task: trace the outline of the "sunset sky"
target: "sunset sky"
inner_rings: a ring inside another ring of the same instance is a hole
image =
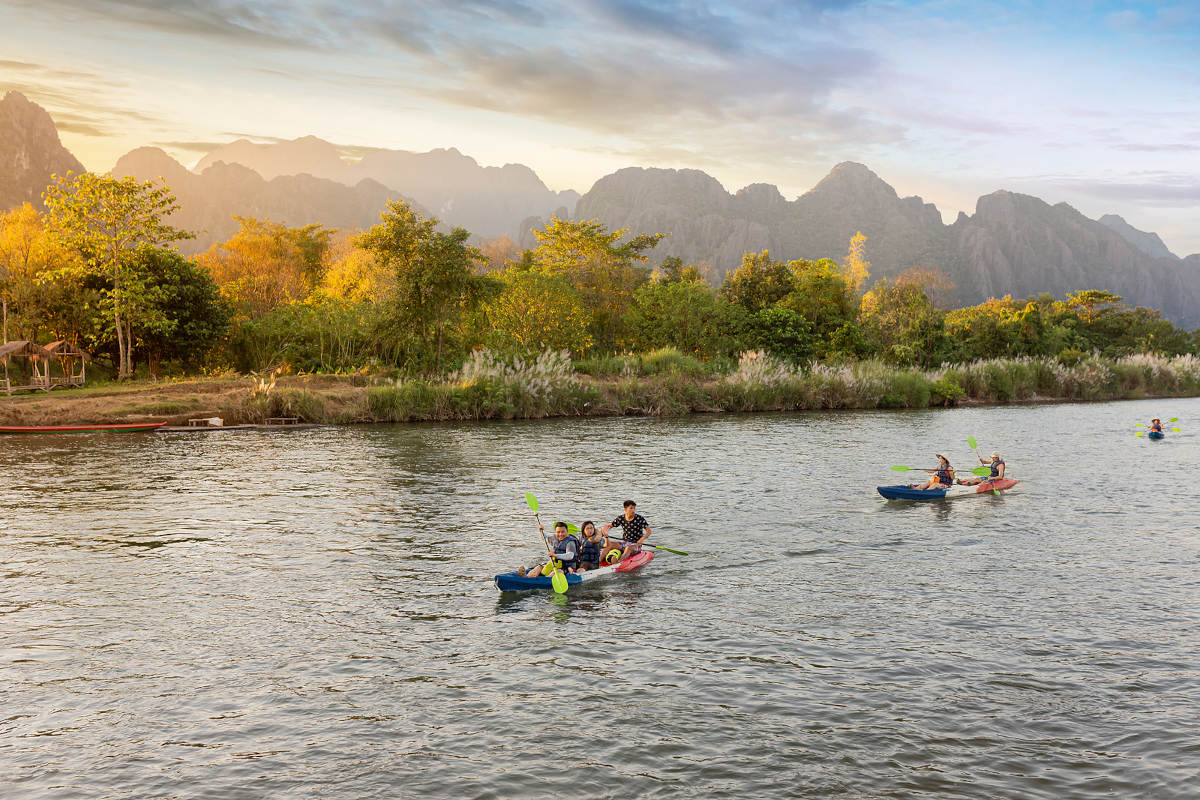
[[[775,183],[789,199],[807,190],[841,160],[861,161],[905,195],[919,194],[951,221],[959,210],[973,213],[976,198],[1000,187],[1070,204],[1091,217],[1118,212],[1136,227],[1157,232],[1177,255],[1200,252],[1200,3],[1102,2],[995,2],[759,2],[480,0],[214,0],[0,0],[0,91],[18,90],[52,112],[67,147],[91,170],[109,170],[120,155],[137,146],[157,144],[189,166],[210,148],[243,136],[261,141],[316,135],[356,153],[373,146],[417,151],[453,146],[486,165],[526,163],[552,188],[586,191],[597,178],[624,166],[692,167],[708,171],[733,192],[751,182]]]

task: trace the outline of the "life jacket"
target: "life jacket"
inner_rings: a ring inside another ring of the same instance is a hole
[[[594,542],[588,540],[586,536],[580,535],[580,545],[578,561],[597,564],[600,560],[602,540]]]
[[[1006,463],[1002,460],[994,460],[989,466],[991,470],[990,478],[996,478],[1000,477],[999,467]]]
[[[934,474],[943,485],[949,486],[953,484],[953,482],[949,475],[948,468],[939,467]]]
[[[563,569],[576,566],[581,548],[578,540],[574,535],[569,535],[561,541],[554,539],[553,552],[556,560],[562,562]],[[573,545],[574,555],[571,555],[571,545]]]
[[[1152,423],[1149,430],[1153,432],[1162,432],[1162,427],[1161,423],[1155,424]]]

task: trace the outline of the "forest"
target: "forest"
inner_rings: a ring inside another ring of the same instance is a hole
[[[545,352],[566,352],[576,370],[593,375],[650,353],[671,351],[709,374],[732,374],[751,352],[798,371],[868,362],[923,371],[989,359],[1049,358],[1070,367],[1090,358],[1117,359],[1143,353],[1167,358],[1197,354],[1200,337],[1101,288],[1084,287],[1063,297],[996,298],[972,307],[947,308],[953,287],[938,271],[917,265],[892,279],[871,280],[868,237],[855,235],[844,253],[817,260],[779,261],[766,251],[748,254],[714,286],[704,277],[712,267],[668,258],[650,268],[652,252],[669,232],[610,231],[600,221],[551,219],[528,250],[504,238],[475,245],[464,228],[448,229],[397,200],[382,210],[379,223],[365,231],[336,230],[315,224],[292,228],[267,219],[239,218],[240,230],[192,260],[181,257],[173,244],[191,235],[168,224],[177,202],[165,185],[84,173],[57,178],[46,192],[44,213],[27,204],[0,215],[0,295],[4,340],[71,341],[90,353],[101,371],[115,379],[245,373],[372,374],[394,379],[447,377],[478,358],[535,358]]]

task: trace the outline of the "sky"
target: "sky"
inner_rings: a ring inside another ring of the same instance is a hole
[[[599,178],[625,166],[704,169],[731,191],[758,182],[776,184],[788,199],[803,194],[842,160],[863,162],[900,192],[936,204],[946,220],[974,211],[977,198],[1000,188],[1069,204],[1092,218],[1116,212],[1137,228],[1157,232],[1177,256],[1200,252],[1200,2],[998,2],[827,0],[716,2],[673,0],[0,0],[0,91],[17,90],[52,113],[65,145],[90,169],[104,171],[135,146],[158,145],[189,167],[210,149],[241,137],[266,142],[315,135],[355,153],[374,147],[419,151],[453,146],[485,165],[526,163],[553,189],[585,191]]]

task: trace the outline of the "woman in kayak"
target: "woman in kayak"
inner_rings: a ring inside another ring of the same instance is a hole
[[[548,560],[547,562],[527,571],[523,565],[518,568],[517,572],[518,576],[528,576],[532,577],[552,575],[556,568],[561,569],[567,574],[575,574],[580,547],[578,540],[574,537],[569,535],[566,523],[560,521],[554,524],[554,543],[546,536]],[[539,523],[539,531],[544,534],[544,527]]]
[[[622,527],[623,537],[619,544],[610,544],[606,550],[621,549],[621,559],[639,552],[641,544],[652,534],[646,519],[636,512],[636,503],[632,500],[625,500],[624,505],[624,514],[615,518],[612,522],[602,526],[601,533],[607,534],[609,530],[617,526]],[[605,562],[609,559],[607,550],[603,555]]]
[[[991,474],[987,478],[979,477],[968,478],[959,480],[959,484],[967,486],[977,485],[982,482],[1002,479],[1004,477],[1006,466],[999,452],[993,451],[990,456],[991,461],[985,460],[981,455],[979,458],[980,462],[990,468]]]
[[[927,469],[923,471],[931,473],[931,478],[924,484],[920,486],[912,486],[911,488],[922,490],[948,488],[952,486],[954,482],[955,471],[951,466],[947,458],[941,454],[935,454],[939,461],[939,467],[936,469]]]
[[[1158,418],[1153,419],[1149,428],[1149,431],[1152,432],[1163,433],[1163,428],[1161,422]]]
[[[581,526],[580,541],[580,548],[577,571],[584,571],[599,568],[602,550],[607,537],[596,530],[594,523],[586,520]]]

